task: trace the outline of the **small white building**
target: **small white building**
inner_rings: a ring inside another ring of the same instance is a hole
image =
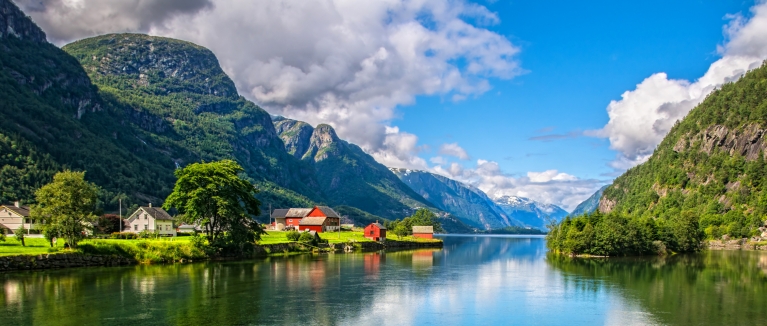
[[[20,228],[26,229],[28,234],[31,233],[37,233],[34,227],[33,222],[30,217],[30,208],[27,206],[23,206],[17,201],[12,205],[0,205],[0,229],[4,229],[7,234],[10,234],[17,229]]]
[[[151,202],[148,207],[140,206],[138,210],[128,217],[127,222],[129,229],[124,231],[129,232],[138,233],[145,230],[152,232],[156,231],[163,236],[176,236],[176,230],[173,226],[173,219],[163,208],[152,207]]]

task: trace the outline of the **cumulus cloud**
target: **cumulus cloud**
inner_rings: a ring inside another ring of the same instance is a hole
[[[438,153],[443,155],[452,156],[460,159],[465,160],[469,159],[469,156],[465,149],[461,147],[456,143],[447,143],[441,145]]]
[[[610,120],[602,129],[587,131],[586,135],[610,139],[610,149],[618,151],[616,158],[610,164],[614,169],[621,171],[646,161],[677,120],[684,118],[689,111],[705,99],[707,95],[724,83],[735,81],[749,70],[759,67],[767,57],[767,3],[762,2],[751,8],[752,18],[747,18],[741,15],[729,15],[730,22],[724,27],[725,43],[717,48],[721,58],[713,63],[702,77],[693,82],[677,79],[669,79],[665,73],[656,73],[639,83],[634,90],[624,92],[621,96],[621,100],[613,101],[608,105],[607,110]]]
[[[85,37],[114,32],[145,32],[156,26],[162,25],[167,20],[177,16],[193,15],[212,6],[211,0],[125,0],[115,1],[93,0],[13,0],[18,6],[28,14],[32,16],[34,20],[46,33],[49,41],[58,44]]]
[[[272,113],[315,124],[328,123],[335,127],[339,136],[359,145],[383,163],[406,167],[416,167],[426,162],[402,154],[418,152],[415,135],[389,129],[399,107],[413,103],[417,95],[434,95],[459,100],[489,91],[491,78],[509,79],[523,72],[514,56],[520,51],[505,37],[484,27],[499,22],[498,16],[483,6],[463,1],[417,0],[354,1],[340,0],[305,1],[301,0],[251,1],[245,0],[197,0],[187,1],[137,0],[47,0],[18,0],[53,39],[65,41],[112,32],[142,32],[188,40],[207,47],[216,53],[224,69],[233,79],[239,91]]]
[[[556,204],[569,212],[605,184],[603,180],[589,179],[580,179],[572,175],[554,170],[550,170],[539,172],[529,172],[524,176],[515,176],[504,173],[497,162],[479,159],[474,167],[466,168],[456,163],[448,165],[437,165],[431,170],[436,173],[477,187],[491,197],[508,196],[515,196],[526,197],[547,204]]]

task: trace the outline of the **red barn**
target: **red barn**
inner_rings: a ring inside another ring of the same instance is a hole
[[[382,225],[377,222],[369,224],[364,230],[364,235],[365,237],[374,241],[384,241],[386,238],[386,233],[387,229]]]
[[[429,239],[433,239],[433,226],[413,226],[412,229],[413,237],[420,238]]]
[[[338,231],[340,226],[340,217],[332,208],[325,206],[315,206],[314,208],[308,209],[300,209],[303,210],[309,210],[304,216],[304,217],[299,220],[297,228],[301,231],[307,230],[311,231],[320,232]]]

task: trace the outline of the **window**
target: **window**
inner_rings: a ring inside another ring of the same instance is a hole
[[[148,228],[147,224],[144,224],[144,230],[147,230]]]
[[[149,214],[144,214],[144,219],[146,220],[148,215]]]
[[[293,219],[289,219],[288,222],[292,223],[293,221]]]
[[[372,230],[370,230],[370,235],[374,235],[374,231]]]
[[[170,225],[166,225],[166,231],[170,231]]]
[[[134,231],[137,231],[138,229],[138,225],[137,224],[132,226],[134,226]]]

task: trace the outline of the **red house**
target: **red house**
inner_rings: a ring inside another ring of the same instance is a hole
[[[310,231],[321,232],[338,231],[340,227],[340,217],[332,208],[325,206],[314,206],[316,207],[305,210],[309,210],[306,215],[298,220],[297,228],[301,231],[309,230]],[[286,218],[290,219],[287,215]]]
[[[420,238],[429,239],[433,239],[433,226],[413,226],[412,229],[413,237]]]
[[[364,235],[365,237],[374,241],[385,241],[386,237],[386,228],[382,225],[377,222],[369,224],[364,230]]]

